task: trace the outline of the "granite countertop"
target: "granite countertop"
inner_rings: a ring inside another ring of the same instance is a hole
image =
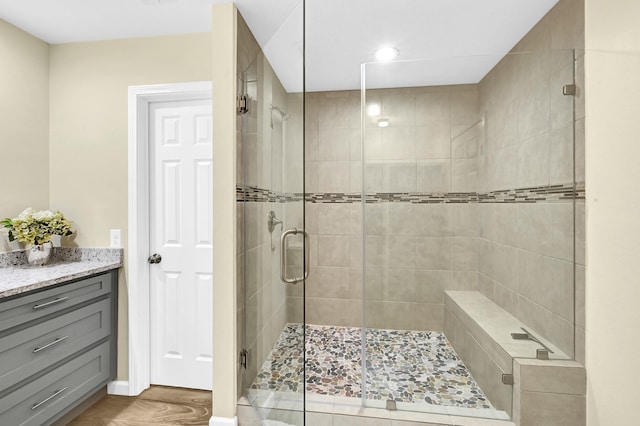
[[[67,281],[115,269],[122,267],[123,249],[87,248],[78,248],[56,247],[54,251],[53,258],[48,265],[37,267],[28,265],[23,251],[0,253],[0,299],[6,297],[15,295]]]

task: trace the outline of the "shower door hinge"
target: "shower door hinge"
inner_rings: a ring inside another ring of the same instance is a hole
[[[501,380],[503,384],[508,385],[514,385],[514,375],[512,374],[502,374],[502,376]]]
[[[239,360],[240,362],[240,366],[244,368],[245,370],[247,369],[248,355],[249,355],[247,350],[246,349],[242,349],[240,352]]]
[[[536,359],[541,360],[549,360],[549,350],[545,349],[537,349],[536,352]]]
[[[247,95],[243,95],[239,97],[238,102],[238,112],[241,114],[245,114],[249,111],[248,108],[248,97]]]
[[[564,85],[563,88],[563,95],[576,95],[576,85],[574,84],[570,84],[568,85]]]

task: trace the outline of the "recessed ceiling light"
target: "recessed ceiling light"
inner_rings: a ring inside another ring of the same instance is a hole
[[[386,118],[380,118],[377,123],[378,127],[383,128],[385,128],[389,126],[389,120]]]
[[[384,47],[375,51],[375,56],[377,60],[382,61],[387,61],[396,58],[399,54],[399,50],[393,47]]]

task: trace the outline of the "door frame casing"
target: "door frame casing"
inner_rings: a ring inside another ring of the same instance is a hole
[[[212,86],[210,81],[134,86],[128,88],[128,241],[126,258],[127,266],[128,322],[128,381],[113,381],[108,386],[108,393],[113,394],[131,396],[138,395],[150,386],[150,278],[148,262],[150,234],[149,223],[150,205],[150,153],[148,144],[150,119],[149,114],[149,104],[156,102],[207,99],[212,100]]]

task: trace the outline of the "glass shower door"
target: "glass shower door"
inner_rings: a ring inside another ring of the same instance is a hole
[[[364,334],[364,405],[371,407],[507,420],[512,414],[514,389],[509,380],[515,358],[570,359],[574,358],[574,328],[576,276],[575,220],[584,214],[580,202],[584,179],[576,151],[576,131],[580,125],[574,110],[576,56],[573,50],[542,51],[483,57],[368,63],[362,66],[362,178]],[[422,75],[454,76],[456,69],[481,66],[491,70],[478,83],[398,87],[393,78],[417,70]],[[487,310],[475,318],[454,301],[473,300]]]
[[[242,124],[242,173],[239,191],[239,219],[243,224],[242,251],[239,264],[243,283],[243,328],[241,362],[247,366],[241,372],[243,394],[254,407],[257,419],[264,422],[296,426],[304,424],[304,281],[309,248],[304,226],[303,175],[304,171],[303,141],[302,55],[292,57],[291,70],[299,73],[300,85],[294,80],[281,81],[268,58],[271,45],[267,43],[256,59],[242,75],[244,90],[239,96],[246,96],[246,109],[241,116]],[[301,2],[282,25],[302,34]]]

